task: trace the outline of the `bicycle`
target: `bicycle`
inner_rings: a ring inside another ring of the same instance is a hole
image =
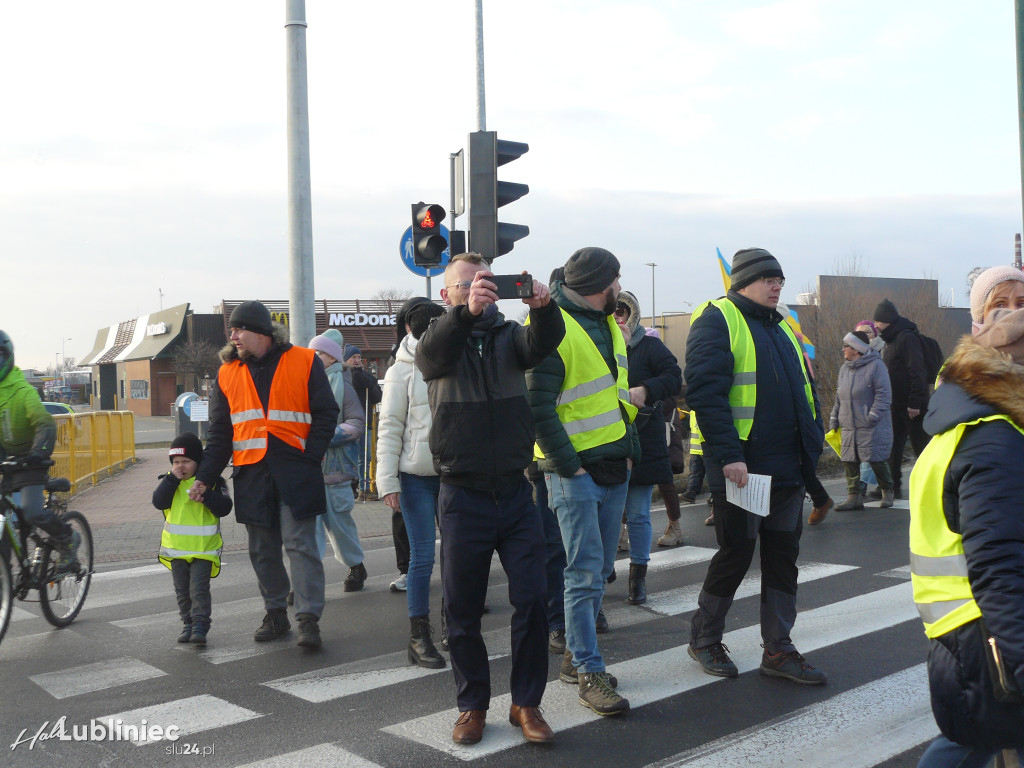
[[[47,497],[45,506],[78,532],[81,538],[75,561],[63,567],[60,562],[64,549],[47,534],[24,521],[19,514],[20,509],[13,499],[9,479],[12,473],[33,466],[53,466],[53,461],[29,466],[23,459],[0,460],[0,610],[0,641],[2,641],[11,619],[14,598],[26,602],[31,591],[38,590],[40,607],[45,618],[55,627],[62,628],[71,624],[83,607],[93,575],[93,539],[87,519],[80,512],[67,510],[67,502],[55,496],[70,491],[71,485],[66,478],[49,478],[44,486]]]

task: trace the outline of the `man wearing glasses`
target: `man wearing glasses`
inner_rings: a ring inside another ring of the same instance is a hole
[[[776,310],[785,280],[781,265],[767,250],[754,248],[737,251],[732,261],[732,286],[726,297],[705,303],[694,312],[686,352],[687,402],[698,415],[709,486],[715,499],[714,522],[719,549],[710,563],[692,622],[689,653],[708,674],[735,678],[739,673],[722,642],[726,616],[738,587],[747,572],[760,536],[761,578],[761,630],[764,648],[760,673],[806,684],[824,684],[827,676],[806,661],[791,642],[790,633],[796,619],[797,563],[802,522],[805,470],[813,471],[822,450],[824,435],[817,397],[798,339]],[[772,477],[769,514],[763,518],[725,501],[726,480],[741,488],[747,484],[748,472]]]

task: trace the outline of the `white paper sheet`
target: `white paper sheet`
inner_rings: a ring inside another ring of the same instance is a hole
[[[726,484],[726,498],[728,502],[760,516],[765,517],[769,514],[769,508],[771,484],[771,475],[748,474],[747,484],[742,488],[738,488],[734,482],[727,479]]]

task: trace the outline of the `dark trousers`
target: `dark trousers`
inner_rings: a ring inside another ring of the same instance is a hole
[[[659,492],[665,504],[667,517],[671,521],[678,521],[681,516],[679,500],[674,483],[660,483],[658,487]]]
[[[762,518],[716,497],[714,508],[714,521],[719,550],[712,559],[698,601],[698,609],[692,619],[690,643],[697,649],[721,642],[727,614],[736,591],[749,569],[757,543],[760,537],[761,581],[761,631],[765,649],[771,653],[796,650],[789,635],[796,619],[797,561],[802,524],[803,487],[787,487],[771,490],[769,516]]]
[[[492,555],[496,550],[508,579],[509,600],[514,610],[511,621],[511,668],[510,687],[512,703],[521,706],[539,706],[545,689],[548,670],[544,531],[540,516],[532,496],[530,483],[524,477],[514,491],[504,494],[469,489],[441,482],[438,504],[442,547],[445,563],[442,573],[443,594],[452,667],[457,686],[457,702],[459,711],[488,709],[491,690],[487,650],[481,635],[481,623]]]
[[[688,481],[687,492],[694,496],[700,495],[705,479],[706,471],[702,455],[691,453],[690,462],[690,472]]]
[[[814,507],[823,507],[829,500],[829,495],[816,475],[816,466],[811,461],[810,457],[805,457],[801,465],[801,471],[807,493],[810,497]]]
[[[894,491],[899,494],[902,489],[902,463],[906,442],[909,437],[915,456],[919,456],[930,440],[930,436],[926,433],[923,427],[924,410],[916,417],[911,419],[905,406],[894,406],[892,410],[893,442],[889,462]]]
[[[392,531],[396,557],[396,564],[400,573],[407,574],[409,569],[411,550],[407,531],[405,526],[404,519],[400,511],[393,511],[391,520],[392,524]]]
[[[212,605],[210,585],[213,562],[209,560],[196,558],[191,561],[181,558],[171,559],[171,573],[182,623],[209,628],[211,620]]]
[[[567,561],[557,517],[548,505],[548,497],[546,484],[542,478],[533,482],[535,503],[543,524],[546,546],[547,623],[549,632],[565,628],[564,595],[564,571]]]

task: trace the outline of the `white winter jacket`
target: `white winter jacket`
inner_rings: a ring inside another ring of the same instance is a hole
[[[396,353],[396,361],[388,370],[384,380],[378,430],[376,483],[380,497],[400,491],[399,472],[424,476],[436,476],[428,442],[431,423],[431,416],[426,385],[415,363],[415,351],[417,340],[408,333],[403,339]]]

